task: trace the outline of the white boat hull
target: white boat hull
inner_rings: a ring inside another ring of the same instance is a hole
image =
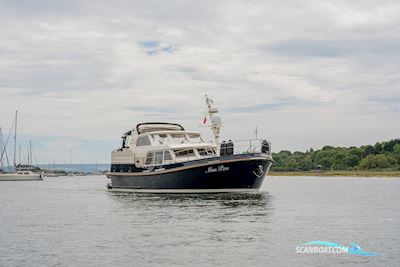
[[[33,174],[35,173],[29,174],[22,174],[11,173],[7,174],[0,174],[0,181],[24,181],[39,180],[43,180],[42,175],[40,174]]]

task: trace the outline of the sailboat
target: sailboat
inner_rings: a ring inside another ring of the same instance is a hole
[[[2,165],[1,168],[2,172],[0,172],[0,181],[20,181],[39,180],[43,180],[41,174],[31,172],[33,171],[32,162],[32,155],[31,144],[30,149],[28,160],[28,164],[23,166],[20,162],[17,166],[16,159],[17,135],[17,120],[18,110],[15,114],[14,127],[14,153],[13,168],[13,172],[8,173],[4,172],[3,159],[5,155],[6,147],[7,144],[3,144],[1,141],[1,147],[0,151],[1,157],[0,161]]]

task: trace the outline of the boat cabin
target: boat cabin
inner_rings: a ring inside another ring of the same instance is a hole
[[[132,130],[123,136],[123,143],[122,147],[112,152],[112,165],[130,165],[134,164],[136,168],[146,168],[150,167],[183,162],[217,156],[217,152],[215,143],[206,142],[198,132],[186,131],[180,124],[162,123],[142,123],[136,126],[136,131]]]

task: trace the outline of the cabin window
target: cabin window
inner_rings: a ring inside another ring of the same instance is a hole
[[[201,156],[211,155],[215,155],[216,154],[214,149],[209,147],[204,147],[206,148],[198,148],[197,150]]]
[[[170,160],[172,160],[172,157],[170,152],[168,151],[164,151],[164,159],[165,161]]]
[[[197,149],[198,153],[202,156],[206,156],[207,154],[207,152],[205,148],[201,148]]]
[[[155,152],[155,163],[153,164],[162,164],[163,162],[163,151],[157,151],[159,152]]]
[[[203,143],[203,141],[200,135],[198,134],[190,134],[188,135],[191,142],[192,143]]]
[[[152,164],[153,158],[153,153],[151,152],[150,151],[147,155],[146,159],[145,160],[145,165],[149,165]]]
[[[195,156],[193,149],[188,149],[190,150],[186,150],[174,151],[177,158],[178,157],[186,157]]]
[[[210,148],[206,148],[208,154],[211,155],[215,155],[216,154],[214,150],[215,149]]]
[[[171,134],[171,137],[174,143],[178,144],[185,143],[186,141],[185,135],[181,134]]]
[[[138,138],[137,141],[137,146],[146,146],[151,144],[150,141],[149,137],[147,136],[142,136]]]
[[[165,134],[155,134],[154,136],[153,134],[153,139],[160,144],[162,144],[166,143],[167,139],[167,135]]]

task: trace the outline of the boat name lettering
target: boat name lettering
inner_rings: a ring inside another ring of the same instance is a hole
[[[220,165],[217,168],[213,167],[208,167],[208,169],[204,172],[207,173],[211,173],[220,172],[227,171],[231,168],[227,167],[223,166],[224,165]]]

